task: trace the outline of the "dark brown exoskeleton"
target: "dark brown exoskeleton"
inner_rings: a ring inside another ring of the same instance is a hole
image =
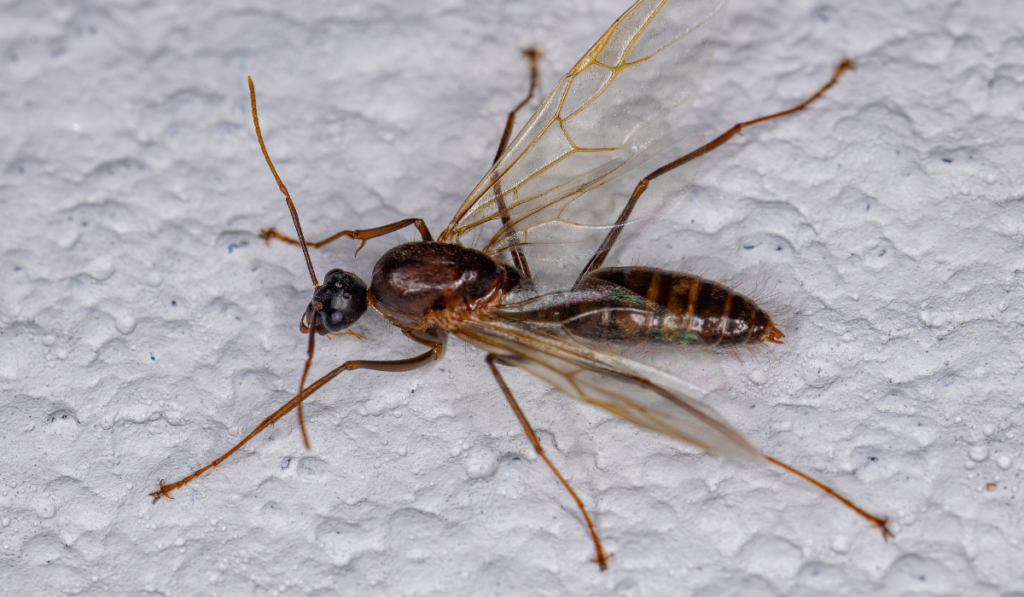
[[[515,287],[521,279],[519,273],[479,251],[456,244],[426,241],[401,244],[386,252],[374,267],[369,295],[370,301],[374,308],[396,325],[407,330],[418,330],[427,326],[426,318],[438,313],[445,313],[454,317],[479,310],[500,299],[503,293]]]
[[[650,87],[665,86],[660,58],[681,65],[679,44],[693,34],[711,36],[706,29],[722,8],[721,0],[708,0],[709,17],[670,41],[675,20],[654,18],[661,11],[684,11],[684,2],[640,0],[625,13],[556,87],[512,143],[508,144],[516,112],[534,96],[537,53],[530,50],[531,84],[527,98],[510,113],[493,167],[436,241],[421,218],[412,218],[371,229],[342,231],[318,243],[305,242],[294,203],[271,161],[258,126],[254,85],[249,79],[254,124],[264,156],[286,199],[296,230],[296,240],[267,229],[262,235],[300,245],[315,289],[299,326],[308,336],[308,354],[297,394],[224,455],[190,475],[153,493],[154,501],[183,486],[225,460],[259,432],[296,408],[307,445],[301,402],[340,373],[357,369],[399,372],[420,368],[441,357],[449,333],[487,352],[486,363],[533,446],[576,502],[593,540],[597,562],[603,570],[608,561],[586,506],[551,461],[496,366],[502,364],[524,368],[574,398],[603,407],[634,423],[715,452],[754,461],[768,461],[806,479],[879,527],[888,536],[887,519],[869,514],[822,483],[761,452],[703,401],[700,389],[639,362],[600,349],[617,343],[646,342],[670,347],[781,344],[782,332],[756,302],[721,285],[690,274],[648,267],[602,267],[650,182],[704,155],[750,125],[802,110],[833,85],[852,64],[842,62],[827,85],[793,109],[738,124],[717,138],[642,177],[614,220],[596,228],[600,243],[573,282],[562,288],[538,287],[528,256],[532,238],[554,243],[551,231],[578,234],[568,219],[570,204],[619,174],[616,169],[588,163],[589,171],[560,173],[554,183],[545,179],[569,158],[607,150],[623,163],[657,145],[660,112],[622,110],[599,103],[609,87],[617,93],[639,93],[636,81],[651,75]],[[370,307],[429,350],[415,357],[387,361],[349,360],[306,387],[317,335],[345,333]],[[422,240],[401,244],[385,252],[374,268],[369,287],[358,276],[335,268],[319,284],[307,250],[346,237],[364,242],[411,226],[416,228]],[[584,139],[595,129],[577,126],[588,105],[599,111],[590,119],[611,130],[620,124],[628,133],[620,145],[586,147]],[[501,226],[484,251],[462,245],[459,237],[485,221]],[[576,79],[601,68],[615,74],[604,87],[591,89],[589,99],[570,94]],[[697,59],[681,66],[683,75],[701,72],[710,58],[705,44],[697,46]],[[628,87],[616,87],[614,77],[626,72]],[[639,60],[633,54],[639,48],[650,53]],[[548,141],[561,134],[570,144]]]

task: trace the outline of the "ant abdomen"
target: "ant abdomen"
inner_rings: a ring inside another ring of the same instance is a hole
[[[784,335],[775,325],[770,315],[751,299],[722,284],[688,273],[641,266],[601,268],[588,275],[581,289],[594,291],[592,300],[576,302],[575,313],[564,313],[563,324],[572,335],[594,339],[623,341],[628,340],[653,341],[658,343],[726,347],[766,342],[779,343]]]

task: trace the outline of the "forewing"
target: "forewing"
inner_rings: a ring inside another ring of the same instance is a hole
[[[529,256],[539,244],[572,243],[566,250],[580,255],[592,249],[615,222],[629,195],[607,188],[609,182],[644,165],[658,167],[651,160],[672,148],[679,151],[664,162],[700,145],[689,131],[677,126],[690,107],[709,64],[725,10],[725,0],[640,0],[627,10],[559,83],[463,204],[438,240],[453,242],[467,232],[491,221],[500,228],[483,250],[492,254],[518,246]],[[668,209],[695,173],[696,164],[673,173],[672,187],[677,191],[645,194],[628,225],[646,220]]]
[[[571,397],[603,408],[631,422],[706,450],[737,458],[756,461],[761,458],[760,453],[742,434],[706,403],[709,393],[696,386],[652,368],[628,359],[589,348],[567,337],[539,332],[526,324],[491,319],[461,321],[451,329],[457,336],[478,347],[532,373]]]

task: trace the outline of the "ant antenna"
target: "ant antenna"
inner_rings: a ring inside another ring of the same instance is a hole
[[[293,221],[296,231],[314,287],[319,286],[304,238],[295,206],[285,185],[279,176],[273,164],[266,147],[262,136],[257,114],[256,95],[253,81],[250,75],[248,81],[254,126],[262,152],[271,171],[281,191],[285,196]]]
[[[251,106],[254,125],[260,146],[267,163],[281,191],[284,195],[294,224],[298,240],[302,250],[310,276],[315,288],[320,287],[315,273],[301,227],[295,206],[285,185],[276,171],[264,142],[258,120],[256,98],[254,83],[250,75],[248,82],[250,92]],[[307,357],[300,383],[299,396],[303,391],[314,353],[315,343],[315,324],[317,316],[314,312],[309,331],[309,337]],[[298,419],[303,440],[306,449],[310,449],[310,444],[304,421],[302,403],[300,402],[297,409]],[[314,305],[314,309],[319,310],[319,305]]]

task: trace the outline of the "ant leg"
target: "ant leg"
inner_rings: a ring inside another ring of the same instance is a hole
[[[529,60],[531,69],[530,84],[527,96],[508,114],[507,122],[492,164],[496,164],[502,155],[510,139],[517,113],[521,109],[533,98],[536,89],[538,76],[537,61],[541,53],[533,48],[523,50],[523,55]],[[530,270],[525,256],[517,246],[511,249],[512,264],[527,277],[531,277]],[[496,184],[494,192],[497,197],[497,210],[501,217],[502,225],[508,225],[510,218],[499,185]]]
[[[508,115],[505,128],[493,161],[492,163],[496,163],[501,156],[509,142],[517,113],[533,98],[536,88],[538,77],[538,73],[537,62],[540,56],[540,52],[533,48],[527,49],[521,53],[529,60],[531,69],[529,90],[526,96]]]
[[[265,419],[251,432],[233,447],[210,463],[176,482],[166,485],[161,480],[159,490],[151,493],[154,503],[162,497],[171,497],[170,492],[180,488],[224,461],[264,429],[273,424],[298,406],[307,398],[328,382],[341,373],[358,369],[365,369],[388,372],[404,372],[420,368],[439,358],[443,352],[444,342],[440,334],[423,332],[418,335],[407,335],[414,340],[430,346],[430,350],[420,355],[405,359],[385,361],[371,361],[357,360],[349,361],[331,371],[310,385]]]
[[[643,178],[636,186],[630,198],[616,222],[596,252],[580,274],[576,282],[576,286],[580,285],[587,275],[600,268],[619,236],[623,225],[627,222],[639,198],[648,187],[651,181],[715,149],[740,132],[743,128],[769,120],[788,115],[802,110],[816,100],[835,84],[843,73],[854,68],[853,63],[849,60],[843,60],[838,66],[829,82],[801,104],[787,110],[737,124],[720,136],[701,147],[655,170]]]
[[[832,496],[880,529],[885,540],[894,536],[888,527],[888,517],[881,517],[870,514],[830,487],[797,469],[776,459],[766,455],[761,455],[768,461],[800,477],[816,486],[826,493]]]
[[[409,218],[386,225],[373,228],[352,231],[344,230],[318,242],[305,242],[306,246],[316,248],[323,246],[343,237],[359,240],[360,244],[356,251],[357,255],[367,240],[388,234],[410,226],[415,226],[419,231],[423,241],[430,241],[434,239],[422,218]],[[273,238],[292,244],[301,244],[300,241],[277,232],[273,227],[261,231],[259,236],[268,243]]]
[[[608,556],[605,555],[603,548],[592,521],[583,502],[546,455],[533,429],[497,369],[495,362],[505,362],[494,355],[487,355],[486,361],[499,386],[504,394],[537,454],[544,460],[575,501],[584,518],[592,538],[596,551],[596,561],[602,571],[606,570]]]

